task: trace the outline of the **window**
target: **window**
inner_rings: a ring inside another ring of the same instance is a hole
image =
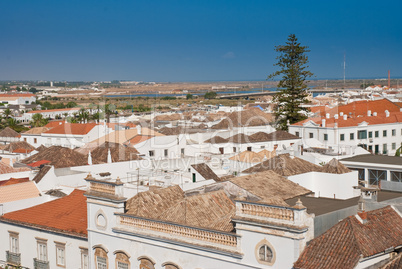
[[[149,156],[152,157],[154,156],[154,151],[152,150],[150,151],[149,152]]]
[[[369,138],[372,138],[373,132],[372,131],[368,133]]]
[[[139,258],[140,260],[140,269],[155,269],[154,265],[155,263],[148,258],[144,257]]]
[[[309,138],[314,138],[314,137],[313,133],[309,133]]]
[[[396,148],[396,143],[392,143],[392,150],[395,150]]]
[[[295,134],[296,136],[300,137],[300,136],[299,132],[295,132]],[[401,132],[402,134],[402,130],[401,128]]]
[[[328,134],[324,134],[324,141],[328,141]]]
[[[41,239],[37,241],[37,251],[38,256],[37,256],[39,261],[47,261],[47,241]]]
[[[345,139],[345,135],[344,134],[340,134],[340,141],[344,141]]]
[[[235,154],[236,150],[236,147],[233,147],[233,151]]]
[[[24,138],[24,141],[27,142],[27,138]]]
[[[88,258],[88,249],[82,248],[81,249],[81,269],[89,269]]]
[[[115,252],[116,258],[116,268],[119,269],[128,269],[130,268],[130,264],[129,257],[124,251],[117,251]]]
[[[379,136],[379,131],[375,131],[375,137],[378,138]]]
[[[181,155],[184,155],[185,153],[185,149],[183,148],[181,148]]]
[[[383,154],[387,154],[387,144],[383,144]]]
[[[102,257],[98,257],[97,255],[96,259],[96,263],[97,269],[107,269],[107,259]]]
[[[19,253],[19,234],[15,232],[9,232],[10,240],[10,252],[15,253],[15,254]]]
[[[259,259],[260,261],[271,262],[273,257],[273,255],[272,250],[266,245],[264,245],[259,248]]]
[[[34,138],[34,143],[37,143],[37,138]]]
[[[350,133],[350,140],[354,140],[354,133]]]
[[[367,131],[365,130],[360,130],[362,131],[358,131],[358,139],[366,139],[367,137]],[[371,131],[369,134],[371,133],[371,137],[372,136],[372,132]]]
[[[125,263],[118,261],[117,264],[117,268],[120,269],[128,269],[129,267],[130,266],[126,263]]]
[[[225,148],[221,147],[219,149],[220,154],[224,154],[224,149]]]
[[[373,170],[369,169],[368,172],[368,180],[370,185],[378,185],[378,183],[382,180],[387,180],[387,172],[382,170]]]
[[[61,266],[65,267],[65,244],[56,243],[56,262],[58,266]]]
[[[387,137],[387,130],[383,130],[383,137]]]
[[[392,171],[390,171],[391,179],[391,181],[400,182],[402,182],[402,172]]]
[[[396,136],[396,129],[392,129],[392,136]]]
[[[167,157],[168,157],[168,149],[165,149],[164,152],[164,156]]]
[[[252,147],[247,147],[247,151],[252,151]]]

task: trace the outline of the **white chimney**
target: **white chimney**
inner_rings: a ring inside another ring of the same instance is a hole
[[[371,110],[368,110],[367,112],[367,116],[371,116]]]
[[[334,117],[336,119],[338,119],[338,114],[335,114]]]
[[[387,110],[385,110],[386,117],[389,117],[390,116],[390,112]]]
[[[377,116],[377,112],[373,112],[373,116]]]
[[[88,165],[92,165],[93,164],[92,161],[91,152],[89,152],[88,157]]]
[[[136,124],[137,134],[139,135],[143,134],[141,132],[141,126],[139,123],[137,126]]]
[[[402,108],[400,108],[400,112],[402,112]]]
[[[112,163],[112,159],[110,149],[109,147],[108,152],[107,159],[107,163]]]
[[[344,113],[342,112],[341,112],[338,114],[342,117]]]
[[[343,115],[343,119],[346,120],[347,120],[347,115],[345,115],[347,114]]]
[[[326,120],[324,119],[322,119],[322,127],[326,127]]]
[[[330,114],[328,113],[326,113],[326,118],[329,119],[330,118]]]

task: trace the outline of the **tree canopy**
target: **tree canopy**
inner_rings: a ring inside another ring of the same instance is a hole
[[[280,45],[275,47],[275,51],[279,53],[279,56],[275,59],[279,60],[273,65],[279,67],[280,70],[277,71],[268,76],[268,80],[281,75],[281,79],[278,84],[278,90],[275,96],[274,95],[276,121],[278,129],[284,130],[288,129],[287,123],[292,124],[307,118],[307,114],[308,108],[300,106],[308,102],[307,97],[308,96],[307,92],[308,88],[306,83],[308,78],[312,77],[313,73],[307,70],[308,66],[308,58],[306,53],[310,51],[307,46],[302,46],[295,35],[290,34],[285,45]]]

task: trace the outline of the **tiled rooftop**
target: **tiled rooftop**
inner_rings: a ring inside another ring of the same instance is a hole
[[[9,184],[5,183],[5,184],[0,186],[0,203],[4,203],[21,200],[40,196],[40,192],[34,182],[30,181],[25,181],[21,182],[15,183],[13,184]]]

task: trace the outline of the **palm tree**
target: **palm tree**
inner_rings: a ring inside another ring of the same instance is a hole
[[[96,112],[91,115],[91,119],[98,123],[99,123],[101,116],[102,115],[98,112]]]
[[[3,111],[3,114],[7,120],[12,114],[11,110],[8,108]]]
[[[32,125],[34,127],[41,127],[47,124],[48,122],[48,120],[44,118],[43,118],[42,114],[37,113],[32,116],[31,126]]]
[[[82,122],[84,123],[88,121],[90,117],[89,113],[83,108],[82,107],[79,111],[78,116],[78,120],[81,124]]]

